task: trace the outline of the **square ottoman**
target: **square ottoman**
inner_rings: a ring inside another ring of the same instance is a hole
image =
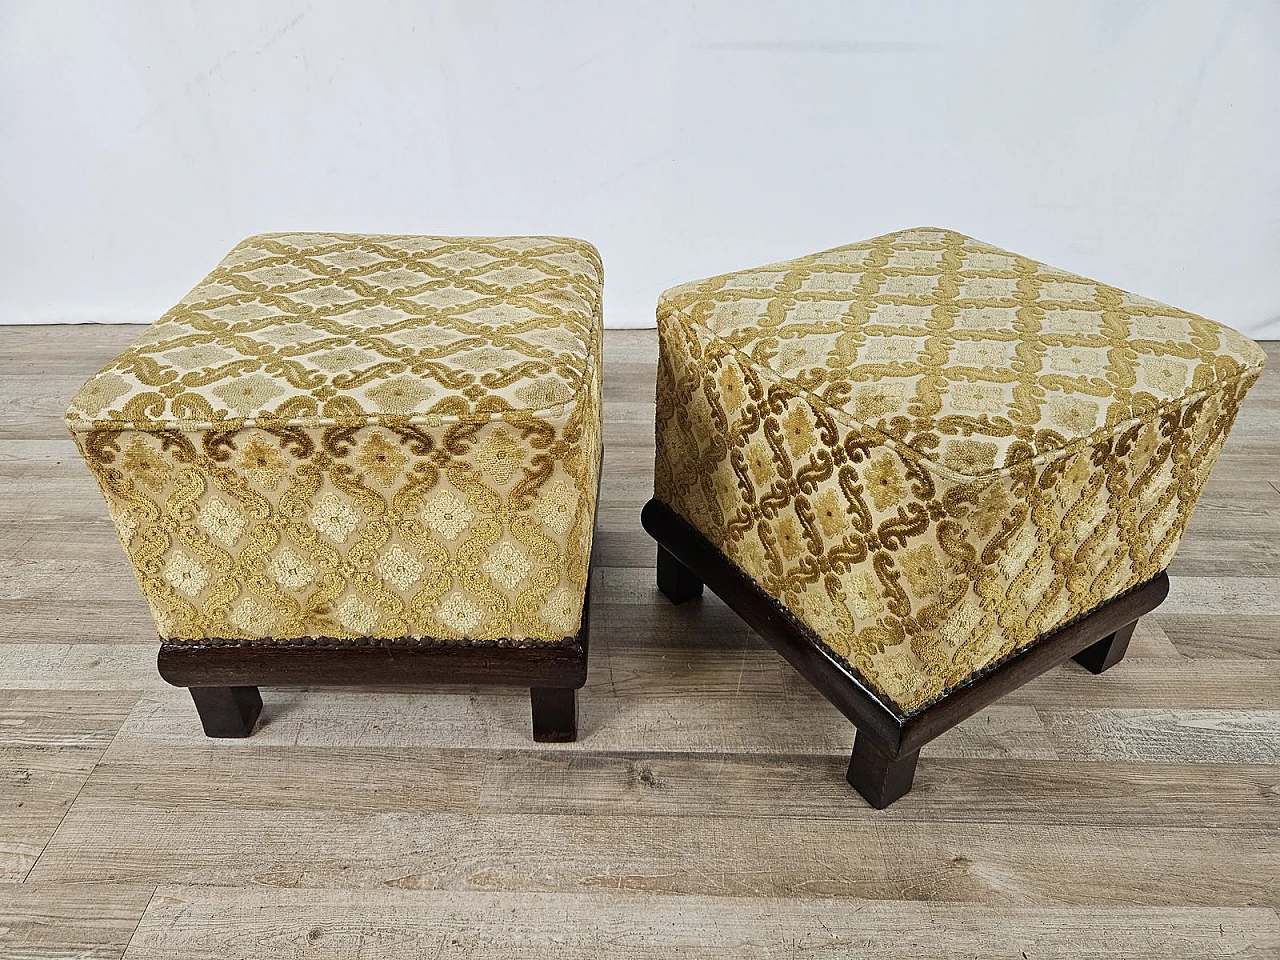
[[[922,228],[670,289],[660,299],[655,492],[641,519],[658,542],[658,586],[674,603],[693,598],[706,583],[796,667],[858,727],[847,778],[873,806],[883,807],[910,790],[920,746],[1003,694],[1069,657],[1097,674],[1120,660],[1137,621],[1168,592],[1165,572],[1246,392],[1259,376],[1265,358],[1257,344],[1216,323],[942,229]]]
[[[581,241],[549,237],[475,238],[270,233],[245,240],[181,301],[77,393],[67,415],[69,430],[101,490],[159,632],[159,672],[172,684],[189,687],[208,736],[247,736],[261,707],[258,685],[489,683],[530,687],[535,740],[572,740],[576,735],[576,689],[585,683],[588,645],[585,605],[601,457],[601,262],[595,248]]]

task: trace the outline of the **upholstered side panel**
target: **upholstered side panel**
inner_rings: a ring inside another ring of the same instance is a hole
[[[578,633],[591,549],[601,441],[598,330],[591,377],[575,401],[554,417],[513,411],[484,423],[372,425],[361,427],[243,427],[229,431],[96,431],[73,435],[101,488],[162,639],[437,638],[557,640]]]
[[[883,434],[836,415],[795,381],[785,380],[677,311],[660,312],[655,494],[693,524],[734,563],[784,604],[904,713],[911,712],[981,670],[1167,567],[1256,370],[1161,407],[1146,417],[1117,424],[1108,432],[976,479],[941,469]]]

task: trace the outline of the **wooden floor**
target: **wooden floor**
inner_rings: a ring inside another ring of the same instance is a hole
[[[882,813],[869,809],[842,780],[853,729],[713,597],[672,609],[653,588],[654,547],[637,520],[651,489],[654,332],[609,332],[606,342],[606,460],[592,616],[592,660],[578,744],[534,745],[524,691],[264,689],[264,723],[249,741],[205,740],[188,696],[157,677],[153,628],[100,501],[60,419],[74,388],[139,332],[137,327],[0,328],[0,840],[0,958],[46,958],[695,957],[1050,958],[1280,957],[1280,375],[1269,371],[1248,402],[1174,566],[1170,600],[1141,625],[1124,663],[1099,678],[1063,665],[952,731],[923,752],[913,792]]]

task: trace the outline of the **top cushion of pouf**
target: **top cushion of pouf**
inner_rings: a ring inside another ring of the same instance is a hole
[[[718,339],[822,403],[837,416],[874,429],[911,450],[944,474],[980,476],[1067,446],[1233,378],[1260,371],[1266,357],[1258,346],[1233,330],[1193,314],[1074,275],[947,230],[920,227],[788,261],[674,287],[662,296],[658,315],[678,315],[707,328]]]
[[[597,251],[582,241],[552,237],[454,238],[317,234],[273,234],[250,237],[231,251],[219,266],[125,352],[79,390],[66,417],[73,432],[114,426],[153,429],[248,423],[317,426],[502,416],[503,411],[537,410],[569,401],[588,379],[595,319],[599,312],[602,269]]]
[[[660,342],[656,424],[655,498],[673,509],[769,596],[779,601],[900,715],[912,713],[1068,622],[1161,573],[1168,566],[1245,394],[1259,375],[1265,356],[1257,345],[1219,324],[946,231],[921,228],[673,288],[658,303]]]
[[[66,417],[73,437],[100,487],[163,640],[176,643],[493,643],[560,642],[579,633],[589,569],[601,451],[601,264],[596,250],[583,241],[549,237],[473,238],[274,233],[245,240],[196,288],[78,392]]]

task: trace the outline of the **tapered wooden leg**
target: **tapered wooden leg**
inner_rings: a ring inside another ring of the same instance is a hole
[[[1125,655],[1129,643],[1137,624],[1135,621],[1082,651],[1074,657],[1075,661],[1093,674],[1099,674],[1120,662]]]
[[[659,545],[657,561],[657,584],[660,591],[672,604],[680,604],[700,596],[703,591],[703,582],[669,552],[663,547]]]
[[[530,689],[532,711],[533,739],[538,742],[571,742],[577,739],[577,690],[570,688],[555,688],[535,687]]]
[[[239,686],[235,687],[193,687],[189,688],[207,738],[244,738],[250,735],[262,709],[262,702],[257,686]]]
[[[895,757],[890,756],[864,734],[860,732],[856,735],[846,779],[874,809],[883,809],[910,791],[920,750]]]

